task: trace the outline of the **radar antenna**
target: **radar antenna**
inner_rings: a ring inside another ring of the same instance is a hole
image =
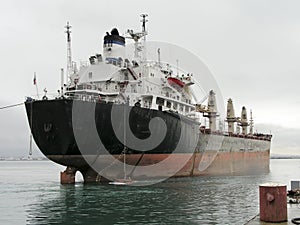
[[[142,20],[141,19],[142,25],[142,31],[140,32],[133,32],[135,31],[128,29],[126,33],[130,35],[125,38],[130,38],[134,40],[135,52],[135,57],[136,59],[140,58],[139,52],[141,52],[143,47],[139,42],[139,40],[143,37],[144,42],[146,41],[146,37],[147,33],[146,28],[146,22],[149,20],[146,20],[147,14],[141,14]],[[146,52],[145,48],[144,51],[144,59],[145,61]]]
[[[68,21],[66,27],[65,25],[66,30],[65,32],[67,35],[67,72],[68,76],[70,76],[73,69],[72,70],[72,66],[73,68],[72,63],[71,46],[71,27],[72,27],[69,23]]]
[[[149,16],[146,14],[141,14],[142,20],[141,19],[142,25],[142,32],[135,32],[132,30],[128,29],[127,32],[127,33],[131,36],[126,38],[131,38],[136,42],[138,42],[139,39],[143,37],[144,37],[144,42],[146,38],[147,33],[148,34],[146,30],[146,22],[147,22],[149,21],[145,18]]]

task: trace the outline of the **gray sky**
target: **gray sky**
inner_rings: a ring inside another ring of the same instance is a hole
[[[35,94],[35,88],[32,81],[35,70],[40,91],[47,87],[48,91],[54,93],[59,88],[60,68],[66,66],[66,47],[64,29],[65,21],[70,21],[72,27],[72,47],[74,61],[87,60],[89,56],[101,51],[103,34],[116,26],[122,34],[128,29],[140,30],[139,15],[146,12],[149,16],[148,31],[148,40],[162,41],[172,43],[187,49],[200,57],[213,73],[226,101],[229,96],[233,98],[236,114],[240,114],[243,105],[252,110],[258,131],[271,132],[274,136],[272,147],[272,153],[281,153],[300,154],[300,140],[298,136],[300,132],[300,91],[299,87],[300,55],[300,2],[296,0],[280,1],[268,0],[218,1],[214,0],[176,1],[123,1],[119,0],[111,1],[88,0],[84,1],[58,0],[45,1],[35,0],[12,0],[1,2],[0,15],[0,49],[1,75],[0,106],[23,102],[25,96]],[[24,107],[0,110],[0,155],[27,155],[29,147],[29,129]]]

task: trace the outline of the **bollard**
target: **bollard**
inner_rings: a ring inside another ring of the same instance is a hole
[[[286,185],[273,183],[267,183],[259,186],[260,208],[260,220],[266,222],[282,222],[287,221],[287,198]]]

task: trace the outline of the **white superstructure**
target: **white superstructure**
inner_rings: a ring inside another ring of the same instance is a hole
[[[215,94],[212,89],[207,96],[207,104],[203,105],[196,102],[195,96],[197,95],[191,87],[194,83],[194,78],[192,74],[178,67],[178,59],[176,66],[161,61],[161,55],[160,48],[157,49],[157,61],[151,61],[146,59],[146,38],[147,34],[146,27],[146,14],[142,14],[142,32],[136,32],[132,30],[127,30],[124,38],[115,27],[111,32],[106,32],[103,44],[103,52],[90,57],[88,62],[81,63],[78,71],[76,65],[73,61],[71,68],[70,30],[71,26],[67,23],[68,59],[68,77],[69,83],[64,94],[65,98],[70,98],[87,101],[91,101],[108,102],[116,104],[124,104],[163,111],[172,111],[191,118],[199,122],[203,122],[203,118],[208,118],[208,125],[210,132],[220,131],[223,132],[223,121],[217,119],[219,116]],[[248,126],[251,125],[250,134],[253,135],[253,121],[249,124],[247,120],[247,113],[244,107],[240,117],[235,117],[232,100],[228,99],[227,112],[228,134],[240,133],[240,128],[242,128],[242,134],[248,135]],[[126,38],[133,43],[134,49],[126,48]],[[132,58],[129,58],[125,52],[130,50],[133,51]]]
[[[98,100],[116,103],[126,103],[131,106],[138,105],[145,108],[163,110],[172,110],[183,115],[191,115],[195,110],[194,100],[193,100],[190,87],[193,83],[193,76],[177,67],[158,61],[150,61],[145,59],[144,49],[145,37],[147,34],[145,26],[146,20],[146,15],[142,15],[142,20],[143,24],[141,32],[135,32],[129,29],[126,34],[128,39],[132,39],[134,43],[134,57],[131,59],[126,58],[126,51],[125,38],[120,36],[118,30],[115,28],[104,37],[103,52],[90,57],[88,63],[83,63],[78,72],[74,72],[70,77],[70,83],[65,94],[80,99],[85,98],[90,98],[90,100]]]

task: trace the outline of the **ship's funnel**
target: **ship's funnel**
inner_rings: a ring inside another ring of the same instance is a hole
[[[243,135],[247,134],[247,128],[249,124],[248,123],[247,116],[247,112],[245,106],[243,106],[242,109],[241,115],[240,124],[242,128],[242,134],[245,134]]]
[[[116,64],[116,65],[119,64],[119,60],[123,58],[125,58],[125,38],[122,36],[120,36],[118,30],[115,28],[113,28],[110,35],[109,32],[107,32],[104,38],[103,55],[105,60],[109,63]]]
[[[228,132],[230,133],[234,133],[234,122],[236,122],[236,119],[234,110],[233,103],[231,98],[229,98],[227,104],[227,116],[228,128]]]

